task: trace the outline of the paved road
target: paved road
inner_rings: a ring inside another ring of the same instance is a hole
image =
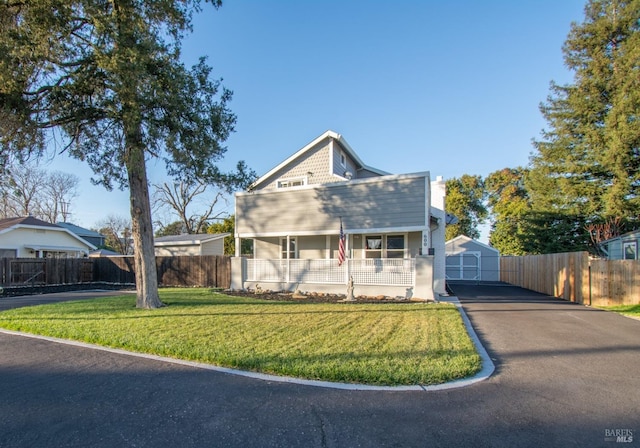
[[[194,368],[0,333],[0,447],[391,447],[514,447],[610,447],[618,444],[605,440],[612,430],[632,430],[633,441],[626,446],[640,446],[640,321],[560,301],[514,287],[458,286],[454,289],[496,365],[496,372],[489,379],[465,388],[431,392],[347,391],[257,380]]]

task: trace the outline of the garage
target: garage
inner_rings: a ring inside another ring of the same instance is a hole
[[[499,251],[485,244],[464,235],[461,235],[445,243],[446,261],[446,279],[456,281],[500,281],[499,262]]]

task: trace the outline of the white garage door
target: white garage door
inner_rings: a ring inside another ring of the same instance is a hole
[[[469,252],[450,254],[446,254],[446,279],[451,280],[481,280],[481,252]]]

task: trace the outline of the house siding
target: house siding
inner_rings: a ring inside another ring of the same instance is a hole
[[[337,143],[333,145],[333,175],[345,178],[344,177],[345,172],[348,171],[352,173],[354,179],[358,177],[357,166],[353,160],[344,149]],[[341,163],[341,155],[345,155],[345,164],[344,167]],[[332,182],[336,182],[336,178],[333,178]]]
[[[319,184],[330,182],[335,182],[336,178],[331,174],[330,163],[330,144],[328,139],[325,139],[298,159],[294,160],[273,174],[268,179],[264,179],[266,184],[261,190],[277,190],[277,181],[281,179],[306,178],[308,185]]]
[[[0,249],[7,250],[16,250],[16,256],[20,258],[24,257],[29,258],[36,256],[30,249],[25,248],[25,245],[42,245],[51,246],[70,247],[77,248],[77,251],[87,252],[91,249],[89,246],[83,245],[75,238],[65,231],[27,228],[17,228],[0,235]]]
[[[199,245],[180,245],[182,246],[177,246],[155,247],[155,256],[191,256],[200,255]]]
[[[215,240],[206,242],[201,245],[200,255],[224,255],[224,238],[220,238]]]
[[[393,228],[426,227],[428,196],[429,192],[428,175],[407,175],[405,176],[387,176],[360,182],[343,182],[319,186],[315,188],[301,188],[236,195],[237,234],[241,237],[275,234],[302,234],[311,232],[330,234],[338,232],[341,216],[345,232]],[[290,233],[294,228],[296,233]]]
[[[279,238],[263,238],[259,239],[254,239],[254,257],[262,259],[277,259],[281,258],[280,246],[280,242]]]
[[[604,243],[608,253],[608,259],[613,260],[620,260],[624,259],[623,247],[625,243],[636,243],[636,249],[640,251],[640,232],[631,232]]]

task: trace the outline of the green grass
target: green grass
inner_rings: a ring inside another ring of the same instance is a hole
[[[609,306],[597,307],[605,310],[610,311],[616,312],[628,316],[638,318],[640,319],[640,303],[635,305],[625,305]]]
[[[0,313],[0,327],[13,330],[85,342],[132,351],[206,363],[245,370],[310,379],[380,385],[436,384],[473,375],[481,368],[481,362],[467,333],[458,310],[452,304],[398,303],[369,304],[276,302],[224,295],[207,289],[160,289],[161,298],[167,306],[157,310],[135,309],[135,297],[131,295],[21,308]]]

